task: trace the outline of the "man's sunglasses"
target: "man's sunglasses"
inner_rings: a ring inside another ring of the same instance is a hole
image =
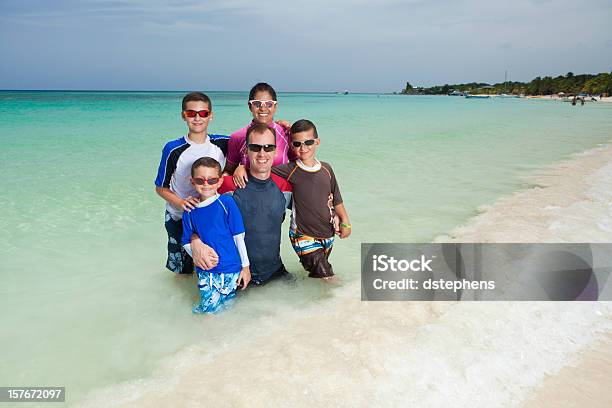
[[[275,150],[277,145],[273,144],[267,144],[263,145],[257,144],[248,144],[248,149],[253,152],[260,152],[262,149],[266,152],[271,152]]]
[[[299,148],[303,145],[302,144],[306,146],[310,146],[314,145],[315,141],[315,139],[309,139],[302,142],[298,141],[294,141],[292,142],[292,146],[295,148]]]
[[[210,185],[214,185],[218,183],[220,179],[219,177],[211,178],[205,179],[207,178],[193,177],[192,180],[194,185],[203,185],[207,184]]]
[[[249,100],[249,104],[254,107],[258,109],[262,107],[262,105],[269,109],[273,108],[277,103],[277,101],[271,100]]]
[[[192,110],[183,110],[185,117],[192,118],[196,117],[196,115],[198,115],[202,118],[206,118],[210,115],[210,111],[208,110],[202,110],[198,111]]]

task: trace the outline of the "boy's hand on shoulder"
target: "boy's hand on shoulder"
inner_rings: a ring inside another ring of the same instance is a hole
[[[190,211],[195,208],[199,204],[200,200],[196,197],[190,196],[181,201],[181,208],[185,211]]]
[[[251,280],[251,275],[249,266],[244,266],[246,267],[243,267],[240,273],[237,283],[238,287],[242,290],[246,289],[248,285]]]

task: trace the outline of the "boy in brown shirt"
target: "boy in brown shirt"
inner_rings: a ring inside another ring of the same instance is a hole
[[[315,125],[309,120],[303,119],[294,123],[291,128],[292,148],[298,158],[295,162],[277,166],[272,168],[272,172],[286,179],[292,184],[293,192],[293,203],[291,225],[289,234],[292,245],[299,257],[301,263],[308,272],[310,277],[319,278],[330,278],[334,275],[332,265],[327,261],[332,249],[335,233],[342,238],[348,237],[351,233],[351,226],[333,170],[329,164],[316,159],[315,154],[320,142]],[[338,216],[340,221],[338,231],[334,225],[334,215]]]

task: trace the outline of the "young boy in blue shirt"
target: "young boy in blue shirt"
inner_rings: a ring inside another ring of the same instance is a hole
[[[187,135],[171,141],[164,146],[155,183],[157,192],[166,202],[165,225],[168,236],[168,256],[166,264],[167,269],[177,274],[192,274],[194,268],[192,259],[184,250],[180,244],[182,233],[182,227],[181,218],[184,211],[193,209],[198,203],[197,193],[190,181],[191,166],[199,157],[212,157],[224,166],[229,136],[208,134],[208,125],[213,118],[212,103],[208,96],[200,92],[191,92],[184,96],[182,103],[182,118],[186,123],[189,131]]]
[[[198,204],[190,211],[185,211],[182,219],[183,233],[181,242],[185,250],[191,255],[190,241],[193,234],[197,234],[204,244],[208,245],[218,254],[219,260],[217,265],[209,270],[205,270],[196,267],[201,298],[199,304],[193,309],[193,313],[215,313],[230,300],[235,296],[235,291],[239,285],[245,290],[251,278],[248,257],[244,239],[245,231],[241,214],[233,198],[226,195],[221,196],[216,192],[223,183],[221,166],[219,162],[209,157],[202,157],[194,162],[191,168],[191,176],[190,180],[197,193]]]

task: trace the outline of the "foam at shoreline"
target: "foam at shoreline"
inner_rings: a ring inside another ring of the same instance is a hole
[[[572,355],[600,338],[601,334],[611,330],[612,304],[573,304],[570,308],[547,303],[432,303],[363,303],[358,300],[358,286],[352,285],[326,304],[308,308],[298,316],[280,315],[266,321],[266,334],[248,339],[236,337],[210,350],[193,347],[166,361],[152,378],[124,384],[94,393],[82,406],[160,406],[200,406],[204,404],[230,406],[372,406],[445,406],[450,399],[457,406],[475,407],[508,406],[526,399],[532,388],[538,386],[546,374],[553,374],[572,361]]]
[[[94,392],[83,402],[82,406],[199,406],[203,405],[260,406],[382,406],[447,406],[449,401],[460,407],[518,406],[527,401],[548,375],[554,375],[567,366],[579,362],[579,354],[612,332],[612,302],[574,303],[515,302],[473,303],[360,302],[358,282],[337,290],[335,298],[297,311],[285,311],[261,321],[257,337],[248,337],[248,327],[212,349],[193,346],[166,360],[151,378],[121,384]],[[607,242],[612,232],[612,147],[604,146],[578,155],[572,159],[549,168],[534,179],[538,186],[500,200],[464,226],[437,240],[455,240],[467,242]]]
[[[442,242],[450,241],[473,242],[610,242],[612,235],[612,146],[606,145],[576,155],[571,159],[546,168],[528,180],[533,187],[501,199],[492,205],[480,208],[481,214],[473,218],[465,225],[450,232],[448,236],[437,237],[435,241]]]

